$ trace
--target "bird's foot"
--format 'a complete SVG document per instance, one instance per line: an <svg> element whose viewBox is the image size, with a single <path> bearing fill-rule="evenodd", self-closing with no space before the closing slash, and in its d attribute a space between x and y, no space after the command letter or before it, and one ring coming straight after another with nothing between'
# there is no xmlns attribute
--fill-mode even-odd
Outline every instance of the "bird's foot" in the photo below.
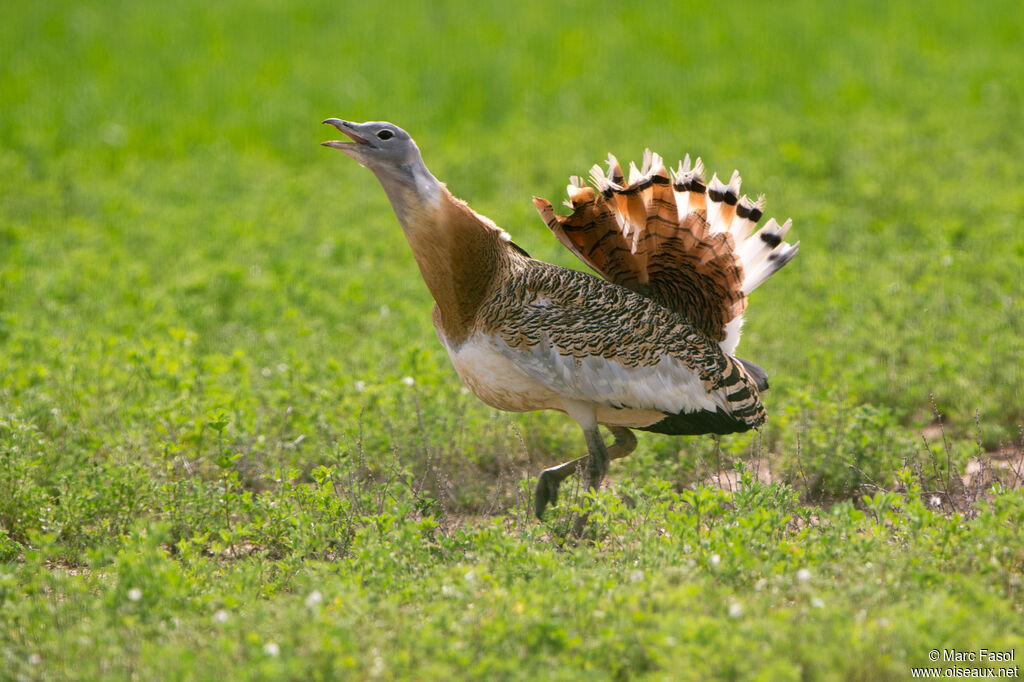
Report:
<svg viewBox="0 0 1024 682"><path fill-rule="evenodd" d="M557 503L558 490L563 477L559 476L558 466L542 471L539 477L535 493L535 513L538 518L542 518L544 511L549 504L553 506Z"/></svg>

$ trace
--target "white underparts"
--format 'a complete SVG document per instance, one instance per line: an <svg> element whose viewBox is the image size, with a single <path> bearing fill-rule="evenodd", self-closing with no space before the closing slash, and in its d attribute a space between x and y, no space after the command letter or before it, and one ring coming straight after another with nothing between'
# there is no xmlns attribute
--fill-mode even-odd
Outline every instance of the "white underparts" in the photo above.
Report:
<svg viewBox="0 0 1024 682"><path fill-rule="evenodd" d="M480 399L491 406L508 411L555 409L567 412L577 411L582 403L593 407L599 423L628 426L645 426L658 422L664 415L704 410L729 409L724 394L718 391L708 393L696 373L671 356L663 356L656 365L648 367L627 367L613 359L591 356L580 358L561 355L546 343L524 350L510 347L501 338L477 333L455 349L449 346L442 337L456 370L467 387Z"/></svg>

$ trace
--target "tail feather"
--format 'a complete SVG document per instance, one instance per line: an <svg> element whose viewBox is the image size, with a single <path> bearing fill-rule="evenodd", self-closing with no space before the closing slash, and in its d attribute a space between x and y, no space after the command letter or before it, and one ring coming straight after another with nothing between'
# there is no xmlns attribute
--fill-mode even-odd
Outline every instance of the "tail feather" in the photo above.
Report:
<svg viewBox="0 0 1024 682"><path fill-rule="evenodd" d="M743 294L749 294L769 277L780 269L796 255L800 243L792 244L783 241L793 222L788 219L781 227L774 219L770 219L766 225L754 236L744 241L740 249L740 256L744 263L745 275L743 283Z"/></svg>
<svg viewBox="0 0 1024 682"><path fill-rule="evenodd" d="M702 160L698 156L691 169L691 157L687 154L679 164L678 169L673 175L673 186L676 196L680 222L690 213L706 213L706 184L704 178L704 168Z"/></svg>
<svg viewBox="0 0 1024 682"><path fill-rule="evenodd" d="M745 194L739 201L736 208L736 215L730 228L730 232L737 244L742 244L756 224L763 215L764 197L762 193L756 201L751 201Z"/></svg>
<svg viewBox="0 0 1024 682"><path fill-rule="evenodd" d="M708 187L708 200L707 218L711 233L729 232L736 214L741 178L738 171L734 171L728 185L721 182L716 173Z"/></svg>
<svg viewBox="0 0 1024 682"><path fill-rule="evenodd" d="M571 215L557 216L546 199L533 198L542 218L563 245L606 279L632 289L683 315L731 354L737 344L747 295L792 259L799 247L783 241L792 221L780 225L773 218L759 231L753 232L763 214L764 196L754 200L740 193L742 178L735 170L726 184L714 175L710 183L705 181L703 161L686 156L676 169L666 168L660 155L646 150L640 168L630 162L627 180L617 159L609 153L606 172L596 165L590 171L591 188L574 176L567 190Z"/></svg>

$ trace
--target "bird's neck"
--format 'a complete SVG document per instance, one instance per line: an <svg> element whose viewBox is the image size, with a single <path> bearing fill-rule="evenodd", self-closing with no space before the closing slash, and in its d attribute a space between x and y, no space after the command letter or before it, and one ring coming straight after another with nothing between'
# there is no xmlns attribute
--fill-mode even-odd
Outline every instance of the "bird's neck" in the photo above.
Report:
<svg viewBox="0 0 1024 682"><path fill-rule="evenodd" d="M402 227L424 280L436 303L435 326L444 343L450 347L458 347L472 332L478 311L495 281L509 266L516 255L509 243L509 236L489 220L475 213L463 202L452 196L445 186L434 178L420 162L421 172L404 173L402 178L379 177Z"/></svg>

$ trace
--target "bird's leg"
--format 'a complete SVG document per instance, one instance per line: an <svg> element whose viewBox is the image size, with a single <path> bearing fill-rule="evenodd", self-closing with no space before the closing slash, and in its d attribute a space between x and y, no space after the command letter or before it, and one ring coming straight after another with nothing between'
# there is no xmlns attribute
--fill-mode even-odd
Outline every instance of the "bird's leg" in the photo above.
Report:
<svg viewBox="0 0 1024 682"><path fill-rule="evenodd" d="M588 429L584 433L588 449L588 460L585 472L585 485L587 489L597 491L607 472L609 464L609 453L598 428L596 424L592 429Z"/></svg>
<svg viewBox="0 0 1024 682"><path fill-rule="evenodd" d="M578 469L583 469L585 480L589 478L588 472L590 464L590 456L586 455L542 471L539 477L535 495L535 512L539 519L547 506L556 504L558 491L560 484ZM619 426L610 426L609 429L614 438L614 442L606 448L607 460L614 460L627 456L636 448L637 440L633 433L627 428ZM588 438L588 450L590 450L590 443ZM597 437L601 441L599 433Z"/></svg>
<svg viewBox="0 0 1024 682"><path fill-rule="evenodd" d="M584 473L584 484L587 490L597 492L608 470L609 464L609 454L596 423L592 428L583 430L588 448L588 456ZM586 526L589 516L589 511L585 511L573 521L572 536L581 537Z"/></svg>

